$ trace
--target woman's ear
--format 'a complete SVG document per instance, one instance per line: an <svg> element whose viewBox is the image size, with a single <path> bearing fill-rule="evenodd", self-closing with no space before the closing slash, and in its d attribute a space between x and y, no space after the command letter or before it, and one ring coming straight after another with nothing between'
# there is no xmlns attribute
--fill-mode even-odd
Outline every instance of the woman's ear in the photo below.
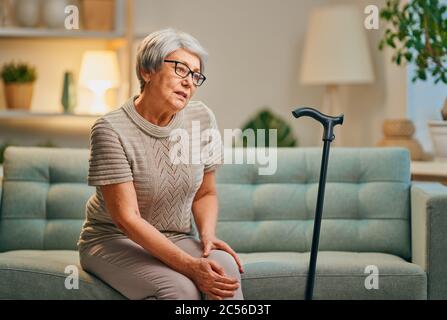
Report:
<svg viewBox="0 0 447 320"><path fill-rule="evenodd" d="M144 80L146 83L150 82L151 74L150 72L145 70L141 70L140 72L141 76Z"/></svg>

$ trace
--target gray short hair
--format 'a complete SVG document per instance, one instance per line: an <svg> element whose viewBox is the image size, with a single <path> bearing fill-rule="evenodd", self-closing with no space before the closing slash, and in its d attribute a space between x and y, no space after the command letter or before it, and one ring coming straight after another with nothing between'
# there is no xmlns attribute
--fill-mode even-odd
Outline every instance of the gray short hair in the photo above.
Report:
<svg viewBox="0 0 447 320"><path fill-rule="evenodd" d="M149 35L142 41L138 47L136 61L136 71L140 84L140 92L142 92L145 86L145 82L139 71L144 70L150 72L159 71L164 59L171 53L178 49L183 48L197 55L200 61L201 72L204 73L204 65L208 55L206 51L200 44L197 39L186 33L170 28L154 32Z"/></svg>

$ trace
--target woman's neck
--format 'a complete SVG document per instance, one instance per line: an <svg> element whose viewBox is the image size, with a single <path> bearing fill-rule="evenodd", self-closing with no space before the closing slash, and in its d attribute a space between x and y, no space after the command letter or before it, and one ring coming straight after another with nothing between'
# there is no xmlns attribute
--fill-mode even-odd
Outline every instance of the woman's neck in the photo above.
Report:
<svg viewBox="0 0 447 320"><path fill-rule="evenodd" d="M149 99L147 94L143 91L134 101L136 111L144 118L155 125L162 127L168 125L172 119L174 115L174 113L166 111L163 107L154 103Z"/></svg>

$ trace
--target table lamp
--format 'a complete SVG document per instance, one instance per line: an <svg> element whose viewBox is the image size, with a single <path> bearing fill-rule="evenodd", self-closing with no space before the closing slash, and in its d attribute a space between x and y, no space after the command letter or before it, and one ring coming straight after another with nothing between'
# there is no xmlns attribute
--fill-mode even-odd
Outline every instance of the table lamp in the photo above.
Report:
<svg viewBox="0 0 447 320"><path fill-rule="evenodd" d="M120 83L120 77L117 57L116 52L107 50L96 50L92 51L86 51L83 55L79 80L81 85L91 90L94 95L94 100L88 111L93 114L105 114L108 110L105 99L105 94L108 89L118 87Z"/></svg>
<svg viewBox="0 0 447 320"><path fill-rule="evenodd" d="M323 106L324 112L332 116L338 116L342 111L338 104L338 86L344 84L352 84L369 83L374 81L374 77L363 19L360 8L350 5L326 5L313 9L309 18L301 67L300 80L302 84L311 85L326 85Z"/></svg>

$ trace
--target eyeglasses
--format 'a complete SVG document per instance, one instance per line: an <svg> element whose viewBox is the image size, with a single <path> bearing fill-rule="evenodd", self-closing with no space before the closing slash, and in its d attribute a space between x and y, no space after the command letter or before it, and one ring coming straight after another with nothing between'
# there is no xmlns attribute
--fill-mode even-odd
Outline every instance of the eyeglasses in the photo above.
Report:
<svg viewBox="0 0 447 320"><path fill-rule="evenodd" d="M173 60L164 60L164 62L173 63L175 63L175 73L182 78L186 78L190 73L192 76L193 84L197 86L201 86L206 79L206 78L202 73L193 71L185 64L179 61Z"/></svg>

